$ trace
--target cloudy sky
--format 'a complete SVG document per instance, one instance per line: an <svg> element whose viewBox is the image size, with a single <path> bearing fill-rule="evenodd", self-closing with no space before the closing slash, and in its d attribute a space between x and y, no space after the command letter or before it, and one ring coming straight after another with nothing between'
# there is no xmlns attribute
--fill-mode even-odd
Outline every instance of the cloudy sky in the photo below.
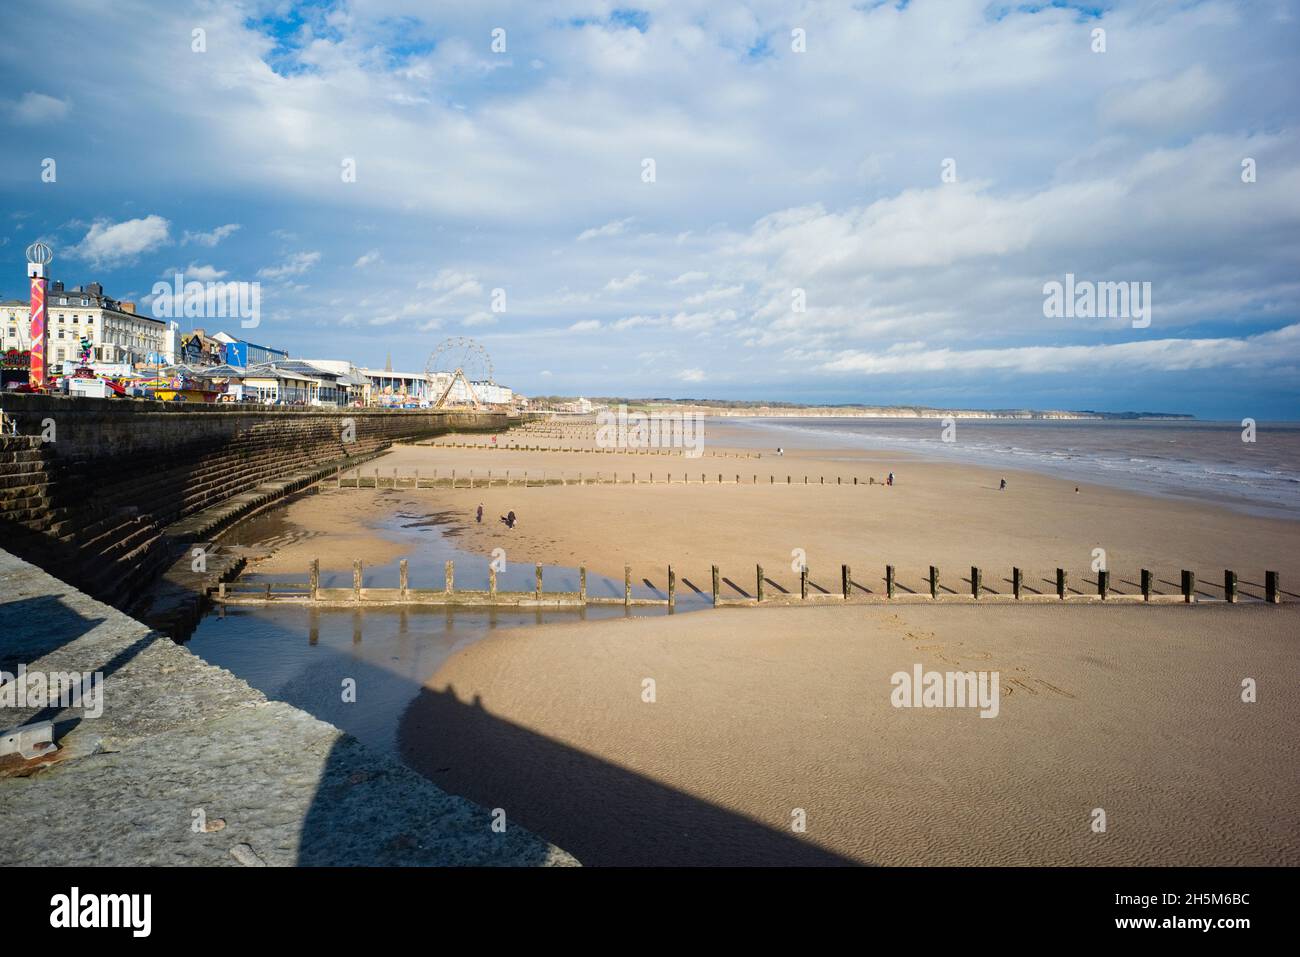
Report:
<svg viewBox="0 0 1300 957"><path fill-rule="evenodd" d="M296 354L420 371L440 339L471 335L491 352L498 380L532 394L659 395L831 402L1188 411L1208 417L1300 419L1300 7L1282 0L1016 4L942 0L843 3L794 0L433 4L416 0L209 3L49 0L36 16L6 16L0 50L0 298L25 297L23 247L40 237L56 248L55 278L103 282L110 295L147 304L154 283L182 270L188 279L261 282L262 323L245 336ZM1151 320L1044 316L1044 285L1070 273L1079 281L1151 283Z"/></svg>

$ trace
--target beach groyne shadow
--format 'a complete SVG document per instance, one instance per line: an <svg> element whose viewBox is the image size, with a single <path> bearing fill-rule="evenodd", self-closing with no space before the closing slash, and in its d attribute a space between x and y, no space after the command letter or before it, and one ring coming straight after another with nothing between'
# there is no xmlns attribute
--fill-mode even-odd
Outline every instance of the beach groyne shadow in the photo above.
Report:
<svg viewBox="0 0 1300 957"><path fill-rule="evenodd" d="M523 727L489 712L478 699L463 703L450 685L445 692L424 688L404 716L399 735L402 760L448 792L464 796L488 808L503 808L510 819L567 851L587 866L852 866L858 862L694 796Z"/></svg>

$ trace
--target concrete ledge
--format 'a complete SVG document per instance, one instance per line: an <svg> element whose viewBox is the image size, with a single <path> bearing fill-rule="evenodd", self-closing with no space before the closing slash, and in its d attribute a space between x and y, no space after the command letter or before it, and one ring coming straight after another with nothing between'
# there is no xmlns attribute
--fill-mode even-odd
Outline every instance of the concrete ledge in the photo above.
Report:
<svg viewBox="0 0 1300 957"><path fill-rule="evenodd" d="M53 764L0 777L0 865L574 865L573 857L510 823L505 833L494 833L489 810L443 791L394 760L371 751L335 727L286 704L274 702L228 672L211 665L149 628L0 550L0 670L103 672L104 714L94 719L80 709L0 707L0 723L6 728L52 718L60 751ZM201 808L209 829L196 833L192 825Z"/></svg>

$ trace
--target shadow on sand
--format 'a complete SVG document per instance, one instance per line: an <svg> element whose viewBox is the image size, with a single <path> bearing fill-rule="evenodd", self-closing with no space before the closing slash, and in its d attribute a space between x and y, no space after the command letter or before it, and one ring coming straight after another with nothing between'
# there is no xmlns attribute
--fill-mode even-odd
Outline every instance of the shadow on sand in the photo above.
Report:
<svg viewBox="0 0 1300 957"><path fill-rule="evenodd" d="M449 792L459 794L490 808L503 807L510 819L564 849L589 866L657 866L728 865L753 866L846 866L858 863L798 837L737 814L509 722L486 711L477 698L471 703L461 702L451 686L444 692L424 688L407 710L399 733L403 761Z"/></svg>

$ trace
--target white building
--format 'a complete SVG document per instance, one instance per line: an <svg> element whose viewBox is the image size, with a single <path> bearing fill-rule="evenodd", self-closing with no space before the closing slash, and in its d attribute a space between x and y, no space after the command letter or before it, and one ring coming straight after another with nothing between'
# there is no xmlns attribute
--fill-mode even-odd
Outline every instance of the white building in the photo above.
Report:
<svg viewBox="0 0 1300 957"><path fill-rule="evenodd" d="M62 281L50 282L46 292L48 341L47 360L52 368L66 360L77 360L80 355L80 340L84 337L91 343L91 361L110 363L140 363L169 361L167 354L167 323L135 312L134 303L114 300L104 295L102 286L96 282L66 290ZM0 305L0 352L15 348L21 351L31 349L29 302L21 300L10 300Z"/></svg>

